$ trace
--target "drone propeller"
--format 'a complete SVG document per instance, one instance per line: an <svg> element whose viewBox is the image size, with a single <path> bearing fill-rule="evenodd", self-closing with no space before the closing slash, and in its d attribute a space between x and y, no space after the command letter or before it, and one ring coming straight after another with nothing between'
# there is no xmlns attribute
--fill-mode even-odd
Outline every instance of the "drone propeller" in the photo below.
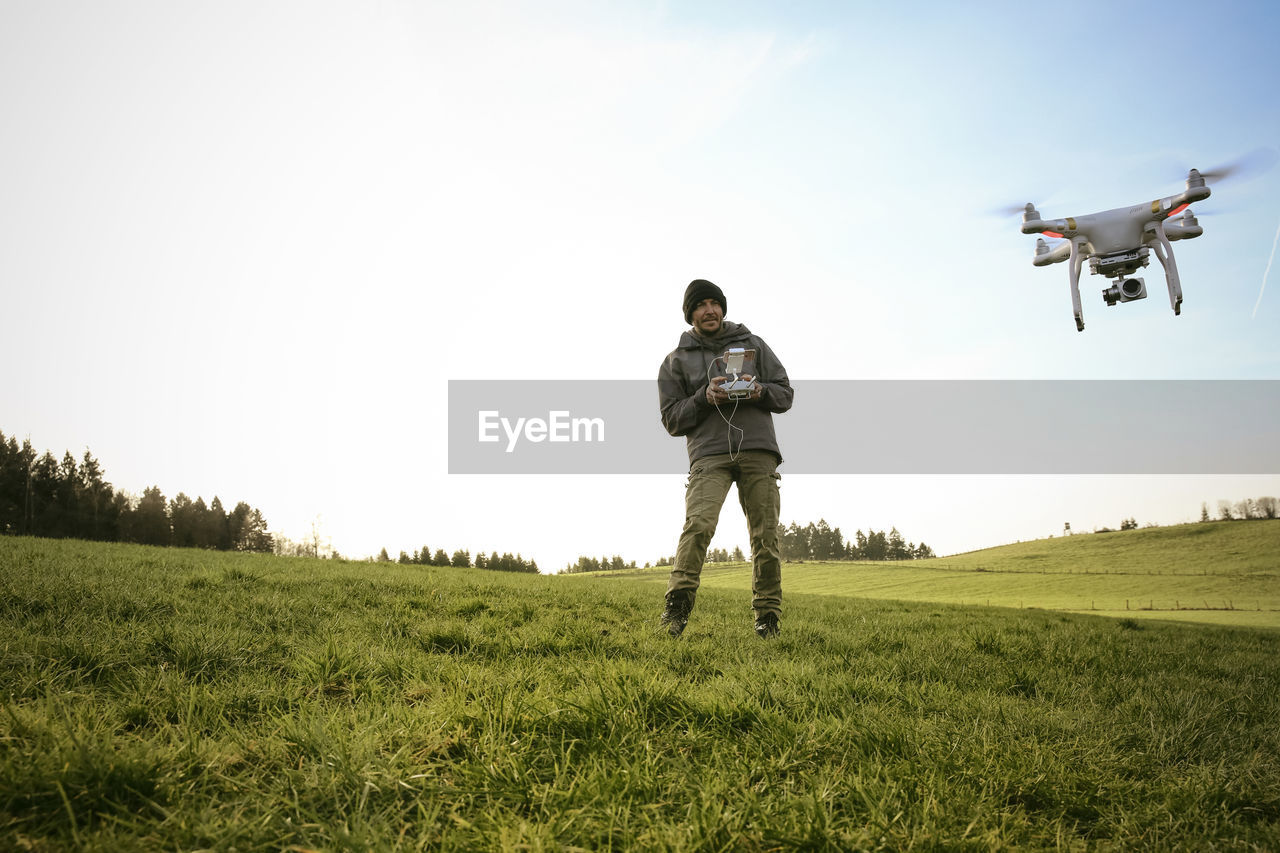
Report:
<svg viewBox="0 0 1280 853"><path fill-rule="evenodd" d="M1017 214L1024 214L1028 203L1016 203L1018 204L1002 205L991 209L991 214L1001 216L1011 216Z"/></svg>
<svg viewBox="0 0 1280 853"><path fill-rule="evenodd" d="M1258 148L1229 162L1208 170L1199 170L1199 174L1208 183L1216 183L1229 179L1238 179L1258 174L1265 171L1274 165L1278 158L1277 152L1270 148Z"/></svg>

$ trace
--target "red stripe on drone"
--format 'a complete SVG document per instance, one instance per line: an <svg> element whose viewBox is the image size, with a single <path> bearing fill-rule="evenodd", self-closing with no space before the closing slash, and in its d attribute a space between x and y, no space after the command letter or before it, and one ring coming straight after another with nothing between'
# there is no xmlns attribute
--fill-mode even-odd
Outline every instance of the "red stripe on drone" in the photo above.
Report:
<svg viewBox="0 0 1280 853"><path fill-rule="evenodd" d="M1189 203L1184 203L1171 211L1168 215L1170 217L1174 216L1186 209L1189 205Z"/></svg>
<svg viewBox="0 0 1280 853"><path fill-rule="evenodd" d="M1052 238L1063 239L1063 234L1057 232L1049 231L1044 231L1043 234Z"/></svg>

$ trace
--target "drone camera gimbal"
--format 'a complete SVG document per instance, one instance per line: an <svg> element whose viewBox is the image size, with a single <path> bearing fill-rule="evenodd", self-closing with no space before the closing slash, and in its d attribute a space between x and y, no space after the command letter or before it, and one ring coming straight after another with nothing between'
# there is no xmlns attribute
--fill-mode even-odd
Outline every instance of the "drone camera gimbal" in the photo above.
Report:
<svg viewBox="0 0 1280 853"><path fill-rule="evenodd" d="M1103 290L1103 298L1108 306L1112 306L1119 302L1128 302L1146 298L1147 294L1144 279L1136 277L1119 280L1114 284Z"/></svg>

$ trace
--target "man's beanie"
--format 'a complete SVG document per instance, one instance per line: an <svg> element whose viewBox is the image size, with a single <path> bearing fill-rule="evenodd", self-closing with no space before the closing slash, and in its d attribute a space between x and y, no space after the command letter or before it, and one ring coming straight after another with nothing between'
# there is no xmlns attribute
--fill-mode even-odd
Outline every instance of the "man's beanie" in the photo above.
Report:
<svg viewBox="0 0 1280 853"><path fill-rule="evenodd" d="M689 284L685 292L683 301L684 317L687 323L692 323L692 313L695 307L705 299L712 298L720 304L723 314L727 316L727 302L723 292L718 286L708 280L696 279Z"/></svg>

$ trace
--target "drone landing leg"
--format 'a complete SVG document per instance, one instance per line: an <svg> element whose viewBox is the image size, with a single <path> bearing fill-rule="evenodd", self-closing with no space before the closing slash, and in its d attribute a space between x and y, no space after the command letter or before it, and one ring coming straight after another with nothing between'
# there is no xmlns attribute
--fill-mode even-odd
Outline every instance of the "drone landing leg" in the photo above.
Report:
<svg viewBox="0 0 1280 853"><path fill-rule="evenodd" d="M1176 315L1180 315L1180 308L1182 301L1182 293L1179 276L1171 247L1161 221L1154 230L1156 239L1152 246L1165 271L1167 285L1172 309Z"/></svg>
<svg viewBox="0 0 1280 853"><path fill-rule="evenodd" d="M1072 298L1073 309L1077 330L1082 332L1084 328L1082 306L1079 288L1079 278L1084 256L1079 244L1076 240L1072 240L1069 267L1069 276Z"/></svg>

